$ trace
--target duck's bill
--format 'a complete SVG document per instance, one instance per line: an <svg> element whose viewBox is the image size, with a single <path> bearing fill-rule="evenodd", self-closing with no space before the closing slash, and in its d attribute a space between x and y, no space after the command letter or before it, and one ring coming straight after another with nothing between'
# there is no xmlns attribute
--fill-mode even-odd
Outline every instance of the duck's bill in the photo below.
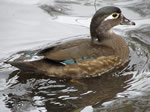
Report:
<svg viewBox="0 0 150 112"><path fill-rule="evenodd" d="M122 19L120 24L123 25L135 25L135 22L132 21L123 16L122 15Z"/></svg>

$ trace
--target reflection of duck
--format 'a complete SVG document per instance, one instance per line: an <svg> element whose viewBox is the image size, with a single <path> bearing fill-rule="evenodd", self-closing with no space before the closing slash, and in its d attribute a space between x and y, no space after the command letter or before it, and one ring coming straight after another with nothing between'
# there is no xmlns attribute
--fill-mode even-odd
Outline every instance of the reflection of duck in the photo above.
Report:
<svg viewBox="0 0 150 112"><path fill-rule="evenodd" d="M77 78L95 76L99 73L100 73L104 72L114 67L116 67L120 66L128 60L129 52L128 46L127 45L125 41L118 35L112 32L111 28L115 26L120 24L125 25L135 25L135 23L129 20L123 16L120 9L116 7L112 6L107 6L98 10L93 17L91 23L90 27L91 37L93 39L84 39L74 40L61 44L47 48L39 52L39 54L45 57L44 59L36 61L30 62L8 62L11 64L21 69L26 69L47 74L48 76L57 77L68 77Z"/></svg>
<svg viewBox="0 0 150 112"><path fill-rule="evenodd" d="M132 75L131 74L121 75L123 73L119 73L119 77L113 74L109 73L107 73L98 78L80 79L80 83L84 84L82 86L76 83L69 82L71 81L69 80L60 80L56 78L52 78L48 79L45 76L41 75L35 75L31 73L21 71L17 70L19 71L12 72L9 76L8 81L12 80L12 77L16 76L16 73L18 77L17 80L18 81L10 86L14 88L8 88L8 95L6 95L10 97L5 100L5 104L10 106L11 110L15 108L15 111L20 110L29 109L33 106L38 108L39 106L47 109L48 112L81 112L78 108L82 109L83 107L91 105L94 108L100 108L104 102L111 101L115 99L119 100L117 94L124 91L128 88L130 87L130 83L129 79L132 79ZM36 97L42 98L41 103L36 104L35 100L35 96ZM100 111L95 111L94 109L94 112L102 112ZM124 98L121 100L120 98L120 101L124 100ZM20 101L22 102L18 102L18 98ZM62 105L58 105L58 103L61 104ZM45 80L40 80L43 79ZM11 101L12 103L9 102Z"/></svg>

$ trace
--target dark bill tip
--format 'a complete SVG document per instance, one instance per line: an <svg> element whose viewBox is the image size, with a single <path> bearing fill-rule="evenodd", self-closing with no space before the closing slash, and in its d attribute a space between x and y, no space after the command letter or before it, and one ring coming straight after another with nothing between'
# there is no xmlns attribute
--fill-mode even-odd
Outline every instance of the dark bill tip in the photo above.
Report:
<svg viewBox="0 0 150 112"><path fill-rule="evenodd" d="M131 25L136 25L136 23L135 22L131 22Z"/></svg>

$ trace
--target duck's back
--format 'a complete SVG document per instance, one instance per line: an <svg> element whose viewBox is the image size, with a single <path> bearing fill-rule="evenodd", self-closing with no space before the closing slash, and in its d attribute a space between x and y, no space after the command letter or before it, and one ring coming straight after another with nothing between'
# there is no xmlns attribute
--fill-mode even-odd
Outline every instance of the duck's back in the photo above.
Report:
<svg viewBox="0 0 150 112"><path fill-rule="evenodd" d="M39 54L44 56L46 58L52 60L59 61L63 61L67 60L74 59L78 61L78 60L96 58L102 56L106 56L115 55L115 52L113 48L109 46L105 45L100 45L92 44L90 39L80 39L78 40L73 40L59 45L50 47L43 50L39 52Z"/></svg>

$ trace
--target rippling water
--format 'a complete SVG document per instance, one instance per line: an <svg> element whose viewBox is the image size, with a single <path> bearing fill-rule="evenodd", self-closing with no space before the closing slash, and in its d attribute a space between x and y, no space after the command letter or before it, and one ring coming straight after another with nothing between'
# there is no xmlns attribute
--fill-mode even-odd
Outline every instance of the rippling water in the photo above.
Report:
<svg viewBox="0 0 150 112"><path fill-rule="evenodd" d="M112 5L120 7L126 17L136 22L136 27L126 26L118 26L114 28L114 31L122 35L129 45L130 51L130 61L126 68L121 68L117 71L113 71L100 77L80 80L80 82L72 82L66 79L62 79L50 78L32 73L25 73L9 65L2 63L9 58L15 58L23 52L20 51L33 51L54 43L65 38L72 38L87 37L89 34L89 26L90 20L95 11L94 0L32 0L28 1L24 0L0 0L0 48L1 52L0 59L0 98L1 112L56 112L109 112L150 112L150 67L149 63L150 53L150 4L149 0L97 0L96 5L96 9L106 5Z"/></svg>

